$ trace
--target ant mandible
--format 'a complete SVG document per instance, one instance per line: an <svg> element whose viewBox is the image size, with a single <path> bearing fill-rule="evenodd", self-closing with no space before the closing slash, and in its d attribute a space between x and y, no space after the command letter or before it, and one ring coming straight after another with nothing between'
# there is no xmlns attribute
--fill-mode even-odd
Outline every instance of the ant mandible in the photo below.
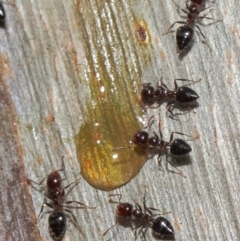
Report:
<svg viewBox="0 0 240 241"><path fill-rule="evenodd" d="M133 221L135 225L134 230L135 230L134 234L136 239L138 228L144 235L143 229L151 227L155 235L161 238L167 238L171 240L174 239L175 233L173 228L170 222L165 218L160 216L160 217L155 218L153 217L157 215L152 212L153 211L159 211L158 209L152 208L146 206L145 198L144 194L143 201L143 209L138 203L134 203L136 204L136 209L134 209L133 205L127 202L124 203L120 201L123 195L119 194L112 194L108 196L119 196L119 201L117 202L118 204L116 210L116 219L115 224L106 230L103 234L103 236L105 236L109 230L116 226L118 223L118 218L125 218L129 219ZM165 212L167 213L163 213L163 214L167 214L171 212Z"/></svg>
<svg viewBox="0 0 240 241"><path fill-rule="evenodd" d="M197 27L201 35L204 39L206 43L210 50L212 50L211 49L205 36L198 25L195 23L198 22L199 24L199 19L207 19L214 20L216 21L206 25L205 26L213 24L221 21L223 20L217 20L206 16L209 12L202 16L199 16L199 13L204 11L210 7L205 7L205 4L206 0L191 0L191 2L187 1L186 2L186 8L188 11L181 9L179 5L173 0L172 0L178 8L182 10L183 12L187 14L187 20L185 21L177 21L172 24L164 35L168 34L172 28L173 28L176 23L181 24L184 26L180 26L177 30L176 35L176 39L179 52L180 53L185 49L187 49L192 41L194 36L194 27Z"/></svg>
<svg viewBox="0 0 240 241"><path fill-rule="evenodd" d="M161 84L162 85L158 85L155 89L151 84L152 83L147 83L143 84L143 88L141 92L141 98L143 103L149 106L153 105L155 103L159 104L158 105L158 106L152 108L156 108L160 106L163 101L167 100L168 102L166 107L169 112L174 116L176 116L172 111L172 107L175 108L180 108L194 104L199 97L197 93L192 89L186 86L184 86L178 87L177 82L178 81L183 81L198 82L202 79L200 79L197 81L190 80L186 79L174 79L174 83L175 87L173 91L169 90L167 86L162 82L162 76L160 80Z"/></svg>
<svg viewBox="0 0 240 241"><path fill-rule="evenodd" d="M148 146L148 150L154 149L158 151L158 159L159 167L161 167L161 156L164 151L166 155L166 161L172 166L179 171L177 173L185 178L187 177L172 163L172 162L168 160L168 153L170 152L172 156L177 157L177 158L182 157L190 153L192 149L191 148L187 142L179 138L173 139L174 134L177 134L190 137L192 138L192 136L187 135L180 132L173 132L171 133L169 141L165 141L163 140L163 136L160 127L160 121L159 124L159 136L154 132L153 131L154 136L149 137L149 133L143 130L139 130L132 138L132 139L127 147L118 147L113 149L113 151L115 151L121 149L126 149L130 148L133 144L141 146L144 145ZM148 122L148 125L142 129L146 129L150 124L152 120L153 116L151 116Z"/></svg>
<svg viewBox="0 0 240 241"><path fill-rule="evenodd" d="M61 240L65 234L67 225L67 221L65 212L69 213L72 217L82 235L84 236L78 223L76 218L72 212L64 207L64 204L70 204L74 203L79 205L83 208L95 209L95 207L90 207L80 202L76 201L65 201L65 196L66 198L65 192L70 186L75 185L79 182L79 179L69 184L63 188L62 185L62 179L59 172L65 170L64 166L63 168L53 171L46 177L42 179L39 183L29 179L26 180L30 184L34 183L40 186L47 177L46 185L47 189L45 195L52 203L45 202L43 203L38 216L37 220L39 220L40 216L43 211L45 205L53 209L53 210L50 214L48 221L50 234L53 240L56 241Z"/></svg>

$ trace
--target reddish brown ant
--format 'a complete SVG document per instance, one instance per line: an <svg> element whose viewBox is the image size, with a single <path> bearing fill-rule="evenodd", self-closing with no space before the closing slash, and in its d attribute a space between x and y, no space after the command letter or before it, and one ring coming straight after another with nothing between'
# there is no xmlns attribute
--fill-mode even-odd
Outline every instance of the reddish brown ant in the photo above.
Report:
<svg viewBox="0 0 240 241"><path fill-rule="evenodd" d="M108 196L119 196L119 201L117 202L118 204L116 210L116 219L115 224L106 230L103 234L103 236L105 236L109 230L116 226L118 223L118 219L121 218L126 218L134 222L134 229L135 239L137 235L137 231L142 232L145 236L145 232L143 230L147 231L147 228L151 227L151 228L155 235L159 237L160 238L168 238L168 240L170 240L174 239L175 233L173 228L170 222L165 218L160 216L160 217L155 218L153 217L157 215L152 212L153 211L159 211L158 209L152 208L146 206L145 198L144 194L143 201L143 209L138 203L134 203L136 204L136 209L134 209L133 205L127 202L124 203L120 202L122 195L120 194L113 194ZM167 213L162 213L164 214L162 215L167 214L171 212L165 212Z"/></svg>
<svg viewBox="0 0 240 241"><path fill-rule="evenodd" d="M65 234L67 225L67 221L66 217L65 212L70 213L72 217L78 228L80 232L84 235L79 225L75 216L70 210L65 208L64 204L71 204L73 203L78 205L82 208L96 209L94 207L90 207L80 202L76 201L65 201L65 196L66 198L65 192L70 186L75 185L79 182L79 179L69 184L63 188L62 185L62 179L59 172L65 170L64 166L62 169L57 170L53 171L46 177L42 179L39 183L29 179L26 180L30 184L34 183L40 186L47 177L46 185L47 189L45 193L45 197L49 199L52 203L44 202L40 210L37 220L39 220L40 216L42 213L45 205L53 209L53 211L51 212L48 220L49 224L49 229L51 237L55 241L61 240Z"/></svg>
<svg viewBox="0 0 240 241"><path fill-rule="evenodd" d="M177 21L172 24L164 35L168 34L172 28L173 28L176 23L181 24L184 26L180 26L177 30L176 35L176 39L179 52L180 54L182 50L183 50L188 48L193 39L194 35L194 27L196 27L200 33L210 50L212 49L209 45L205 36L198 25L195 23L197 22L202 25L204 25L198 20L203 19L215 20L216 21L209 24L205 24L204 26L210 25L218 22L223 20L217 20L206 16L208 13L202 16L199 16L200 12L202 12L209 8L210 7L205 7L205 4L206 0L191 0L191 2L187 1L186 2L186 7L187 11L183 9L181 9L179 5L173 0L172 0L178 8L182 10L183 12L187 14L187 20L185 21Z"/></svg>
<svg viewBox="0 0 240 241"><path fill-rule="evenodd" d="M168 160L168 153L170 152L173 156L178 158L186 155L190 153L192 149L191 148L187 142L181 139L173 139L174 134L177 134L190 137L192 138L192 136L187 135L180 132L173 132L171 133L169 141L164 141L160 127L160 121L159 124L159 137L154 131L154 136L149 137L149 133L143 130L140 130L135 134L127 147L118 147L113 149L113 151L115 151L121 149L126 149L131 148L132 144L139 145L147 145L149 150L153 149L157 151L158 153L158 159L159 167L161 167L161 156L164 151L166 155L166 161L172 166L179 171L176 173L186 178L183 174L182 171L177 168L172 162ZM147 128L152 120L153 116L151 116L148 122L148 125L143 129Z"/></svg>
<svg viewBox="0 0 240 241"><path fill-rule="evenodd" d="M160 106L163 101L167 100L168 102L166 107L169 112L174 116L176 117L176 115L172 113L172 108L182 108L185 106L189 106L195 104L197 99L199 98L198 94L192 89L186 86L184 86L178 87L177 82L178 81L183 81L198 82L202 79L200 79L197 81L190 80L186 79L174 79L174 83L175 87L173 91L169 90L167 86L162 82L162 77L160 80L161 85L159 85L155 88L150 84L152 83L147 83L143 84L143 88L141 92L141 98L143 102L143 103L149 106L154 105L152 104L157 103L158 105L157 107L153 107L151 108L156 108Z"/></svg>

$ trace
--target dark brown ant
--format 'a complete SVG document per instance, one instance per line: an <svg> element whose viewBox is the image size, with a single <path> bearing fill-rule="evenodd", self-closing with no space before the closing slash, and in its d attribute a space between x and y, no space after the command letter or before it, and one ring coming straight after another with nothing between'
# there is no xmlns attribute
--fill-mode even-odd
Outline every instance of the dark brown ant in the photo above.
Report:
<svg viewBox="0 0 240 241"><path fill-rule="evenodd" d="M120 194L113 194L108 196L119 196L119 199L118 204L116 210L116 219L115 224L106 230L103 234L103 236L105 236L109 230L116 226L118 223L118 219L121 218L126 218L134 222L135 226L134 228L135 232L134 233L136 238L138 230L144 234L146 234L143 232L144 228L147 232L147 228L151 227L154 234L160 238L168 238L169 240L173 240L175 235L174 229L173 228L170 222L165 218L160 216L160 217L155 218L153 217L157 215L152 212L153 211L159 211L158 209L152 208L146 206L145 198L144 194L143 201L143 209L138 203L134 203L136 204L136 209L134 209L133 205L127 202L124 203L120 202L122 195ZM167 213L163 213L163 214L167 214L171 212L165 212Z"/></svg>
<svg viewBox="0 0 240 241"><path fill-rule="evenodd" d="M186 2L186 7L187 11L183 9L181 9L179 5L173 0L172 0L178 8L182 10L183 12L187 14L187 20L185 21L177 21L172 24L164 35L168 34L172 28L173 28L176 23L181 24L184 26L180 26L177 30L176 35L176 39L179 52L180 54L182 50L183 50L188 48L193 39L194 35L194 27L197 27L201 35L204 39L206 43L210 50L212 50L211 49L204 34L202 32L200 28L196 23L198 22L199 24L204 25L198 21L200 20L198 19L206 19L215 20L215 22L205 25L205 26L213 24L223 20L218 20L208 17L205 16L208 14L202 15L204 16L199 16L200 12L202 12L209 8L210 7L205 7L205 4L206 0L191 0L191 2L187 1Z"/></svg>
<svg viewBox="0 0 240 241"><path fill-rule="evenodd" d="M168 160L168 153L170 152L173 156L178 158L186 155L190 153L192 149L191 148L187 142L181 139L173 139L174 134L177 134L190 137L192 138L191 136L184 134L180 132L173 132L171 133L169 141L164 141L163 138L162 133L160 129L160 121L159 123L159 132L160 138L154 131L154 136L149 137L149 133L143 130L140 130L135 134L127 147L118 147L113 149L113 151L115 151L121 149L126 149L131 148L132 144L139 145L147 145L149 150L153 149L157 151L158 155L158 159L159 167L161 167L161 156L165 151L166 157L166 161L172 166L176 169L178 170L178 174L186 178L183 174L182 171L177 168L173 163ZM152 115L149 120L148 124L144 129L148 127L153 117Z"/></svg>
<svg viewBox="0 0 240 241"><path fill-rule="evenodd" d="M192 89L186 86L184 86L178 87L177 82L178 81L182 81L199 82L201 79L197 81L190 80L186 79L174 79L174 83L175 87L173 91L169 90L167 86L162 82L162 77L160 81L162 85L158 85L155 89L151 84L152 83L145 83L141 92L141 98L144 104L150 106L157 102L158 106L156 108L160 106L163 101L167 100L168 102L166 107L169 112L174 116L176 117L176 115L172 113L171 107L176 108L181 108L187 105L193 104L197 102L194 102L199 98L198 94Z"/></svg>
<svg viewBox="0 0 240 241"><path fill-rule="evenodd" d="M62 188L62 179L59 172L65 170L64 168L57 170L52 172L46 177L44 178L38 183L32 180L28 179L27 180L28 183L34 183L41 186L43 182L47 177L47 181L46 185L47 189L45 195L52 203L44 202L40 210L37 220L39 220L40 216L43 211L45 205L53 209L53 211L51 212L48 220L49 224L49 228L50 234L53 240L56 241L60 240L64 237L66 230L67 225L67 221L65 212L69 213L72 217L78 228L80 232L84 235L78 223L76 218L72 212L64 207L64 204L70 204L74 203L79 205L83 208L95 209L95 207L90 207L80 202L76 201L65 201L65 196L66 198L65 192L70 186L75 185L80 181L77 180L73 182Z"/></svg>

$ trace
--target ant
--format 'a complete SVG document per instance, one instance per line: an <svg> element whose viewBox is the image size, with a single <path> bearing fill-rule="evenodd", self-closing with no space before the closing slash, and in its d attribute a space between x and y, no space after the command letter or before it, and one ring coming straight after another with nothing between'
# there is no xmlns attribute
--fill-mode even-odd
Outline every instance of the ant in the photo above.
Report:
<svg viewBox="0 0 240 241"><path fill-rule="evenodd" d="M206 43L210 50L212 49L209 45L205 36L198 25L195 23L197 22L202 25L204 25L199 22L199 19L207 19L214 20L216 21L210 24L214 24L223 20L217 20L206 16L211 10L206 14L202 16L199 16L199 13L204 11L210 7L205 7L205 4L206 0L191 0L191 2L187 1L186 2L186 7L187 11L183 9L181 9L179 5L173 0L172 0L178 8L182 10L183 12L187 14L187 20L185 21L177 21L172 24L164 35L168 34L172 28L173 28L176 23L181 24L184 26L180 26L177 30L176 35L176 39L179 52L179 53L183 50L188 48L193 39L194 35L194 27L197 27L201 35L204 39Z"/></svg>
<svg viewBox="0 0 240 241"><path fill-rule="evenodd" d="M197 93L192 89L186 86L184 86L178 87L177 82L178 81L183 81L198 82L202 79L200 79L197 81L190 80L186 79L174 79L174 83L175 87L173 91L169 90L167 86L162 82L162 77L160 81L162 85L158 85L155 90L155 88L150 84L152 83L147 83L143 84L143 88L141 92L141 98L143 103L149 106L155 104L153 103L158 103L157 109L164 100L168 100L167 106L166 107L169 112L174 116L177 116L172 113L171 107L175 108L176 107L180 108L186 105L194 104L195 102L199 97ZM180 106L176 105L179 104Z"/></svg>
<svg viewBox="0 0 240 241"><path fill-rule="evenodd" d="M165 141L164 142L162 133L160 129L160 121L159 124L159 133L160 137L154 132L153 131L154 136L149 137L149 133L144 130L139 130L132 138L132 139L127 147L118 147L113 149L113 151L121 149L126 149L130 148L134 144L140 146L147 145L149 150L154 149L159 153L158 156L158 163L160 168L161 166L161 155L164 151L166 155L166 161L172 166L176 169L178 170L178 174L186 178L183 174L182 171L177 168L173 163L168 160L168 153L170 152L172 156L177 157L182 157L190 153L192 149L186 141L177 138L173 140L174 133L175 134L177 134L186 136L191 137L191 136L184 134L180 132L173 132L171 133L169 141ZM146 129L149 126L153 116L151 116L148 122L148 125L142 129Z"/></svg>
<svg viewBox="0 0 240 241"><path fill-rule="evenodd" d="M47 189L45 195L52 203L45 202L43 203L39 214L37 220L39 220L40 216L43 211L45 205L53 209L53 210L50 214L48 221L49 225L50 234L54 241L60 240L64 237L66 230L67 223L66 216L66 212L70 214L77 225L80 232L84 235L78 223L76 218L72 212L64 207L63 204L69 204L74 203L79 205L83 208L95 209L95 207L90 207L80 202L76 201L65 201L65 196L66 198L65 192L70 186L75 185L79 182L79 179L73 182L62 188L62 178L58 172L66 170L63 168L58 170L52 171L49 175L42 179L39 183L29 179L27 179L28 184L34 183L40 186L47 177L46 185Z"/></svg>
<svg viewBox="0 0 240 241"><path fill-rule="evenodd" d="M112 194L108 196L119 196L119 201L117 202L118 204L116 210L116 219L115 224L106 230L103 234L103 236L105 236L109 230L116 226L118 222L118 218L127 218L134 222L134 224L136 224L134 228L135 232L134 231L135 237L135 239L137 235L137 231L140 227L140 231L144 234L143 229L150 227L151 227L154 234L161 238L167 238L171 240L174 239L175 232L170 222L165 218L160 216L160 217L155 218L153 217L157 215L152 213L152 211L159 211L158 209L152 208L146 206L145 198L144 194L143 201L143 209L138 203L134 203L136 204L136 209L134 209L133 205L127 202L124 203L120 201L123 195L119 194ZM162 213L164 214L162 215L167 214L171 212L165 212L167 213Z"/></svg>

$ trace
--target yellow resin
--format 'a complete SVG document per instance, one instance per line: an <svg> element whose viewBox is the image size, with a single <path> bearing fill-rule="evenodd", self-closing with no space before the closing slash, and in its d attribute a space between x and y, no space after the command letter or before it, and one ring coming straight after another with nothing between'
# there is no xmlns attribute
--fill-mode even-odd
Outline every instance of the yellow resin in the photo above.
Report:
<svg viewBox="0 0 240 241"><path fill-rule="evenodd" d="M134 146L128 149L122 149L117 151L113 151L114 148L122 146L128 146L132 137L140 128L136 115L132 108L135 106L127 99L127 94L121 91L116 90L114 91L108 91L108 94L100 95L88 104L86 116L87 122L82 125L76 138L77 156L81 166L81 173L84 178L89 184L98 189L105 190L112 190L121 186L129 182L132 178L136 176L146 161L145 151L144 147L138 147ZM90 84L92 91L92 96L97 97L95 93L100 93L100 91L96 84L98 82L95 78L95 84Z"/></svg>
<svg viewBox="0 0 240 241"><path fill-rule="evenodd" d="M76 13L79 29L81 35L85 53L85 65L83 69L83 74L80 81L90 91L89 96L84 106L86 107L83 114L84 122L81 126L75 140L78 160L81 167L81 173L85 180L92 186L98 189L107 191L115 189L125 184L137 175L147 159L144 148L134 146L128 149L123 149L113 153L113 149L117 147L128 146L130 141L135 133L142 128L136 116L142 116L142 110L140 97L142 68L151 62L152 50L150 35L146 24L144 20L136 20L135 14L127 4L121 1L83 1L81 4L82 14Z"/></svg>

